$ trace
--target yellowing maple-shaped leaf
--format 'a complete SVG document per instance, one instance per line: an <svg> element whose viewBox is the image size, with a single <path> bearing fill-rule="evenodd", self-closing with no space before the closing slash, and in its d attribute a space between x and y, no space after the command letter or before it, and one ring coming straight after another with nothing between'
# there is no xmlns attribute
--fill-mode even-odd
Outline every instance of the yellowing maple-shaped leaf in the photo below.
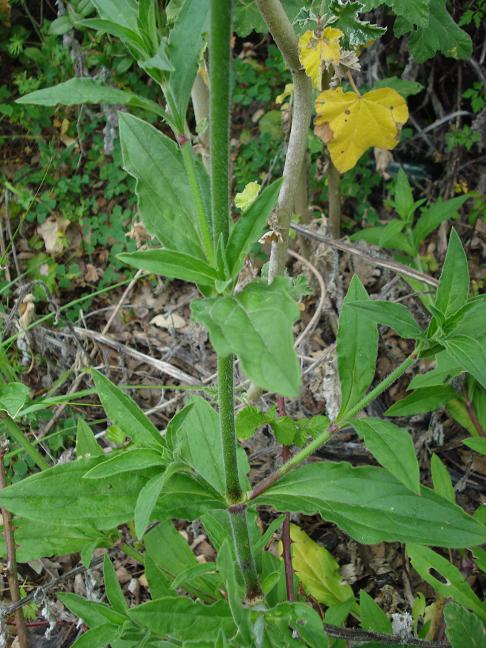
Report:
<svg viewBox="0 0 486 648"><path fill-rule="evenodd" d="M307 75L311 78L313 86L318 90L321 90L322 77L324 69L328 68L331 63L335 65L339 62L341 55L341 48L339 42L344 35L342 31L336 28L328 27L320 34L311 30L306 31L299 39L299 59Z"/></svg>
<svg viewBox="0 0 486 648"><path fill-rule="evenodd" d="M409 114L406 102L396 91L390 88L383 88L360 95L355 92L344 92L341 87L321 92L316 101L316 133L326 142L332 161L338 170L343 173L354 167L359 159L368 148L373 147L390 150L397 145L401 128L408 119Z"/></svg>

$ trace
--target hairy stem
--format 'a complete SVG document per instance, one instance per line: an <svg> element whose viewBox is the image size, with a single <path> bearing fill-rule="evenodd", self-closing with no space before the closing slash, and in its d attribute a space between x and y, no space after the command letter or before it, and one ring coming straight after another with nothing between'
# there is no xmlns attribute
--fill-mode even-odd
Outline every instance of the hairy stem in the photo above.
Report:
<svg viewBox="0 0 486 648"><path fill-rule="evenodd" d="M231 25L233 2L226 0L210 0L210 31L209 44L211 103L210 111L211 200L212 204L213 238L217 246L222 239L223 245L227 242L230 222L229 199L229 129L230 121ZM234 382L233 367L233 356L218 357L218 387L220 428L223 450L226 498L229 504L242 500L242 492L239 478L237 460L237 441L235 427L233 386ZM245 507L231 507L229 511L235 550L241 572L245 585L245 598L248 603L254 602L262 597L250 542Z"/></svg>
<svg viewBox="0 0 486 648"><path fill-rule="evenodd" d="M283 173L283 182L279 195L276 213L276 226L281 236L281 241L272 243L269 271L269 283L277 276L283 274L286 262L290 223L295 199L295 193L301 178L302 167L307 147L307 140L312 111L312 105L311 82L301 67L298 54L298 42L297 37L280 0L256 0L256 4L288 66L292 75L294 93L293 104L292 123Z"/></svg>
<svg viewBox="0 0 486 648"><path fill-rule="evenodd" d="M26 437L23 432L13 419L8 415L7 415L0 419L0 430L4 430L8 436L21 446L42 471L50 467L48 463L37 449Z"/></svg>
<svg viewBox="0 0 486 648"><path fill-rule="evenodd" d="M232 0L211 0L210 11L209 57L210 71L210 154L211 176L211 192L213 227L213 236L215 245L219 245L220 236L226 244L229 233L229 153L230 107L231 53L231 42Z"/></svg>
<svg viewBox="0 0 486 648"><path fill-rule="evenodd" d="M10 513L4 508L0 509L3 520L3 530L5 539L7 570L7 575L9 586L11 601L13 605L20 600L20 590L18 580L16 554L16 548L14 536L14 529ZM29 648L30 644L22 608L15 610L15 622L17 633L17 637L20 648ZM0 489L6 488L6 477L4 463L4 456L2 452L0 455Z"/></svg>

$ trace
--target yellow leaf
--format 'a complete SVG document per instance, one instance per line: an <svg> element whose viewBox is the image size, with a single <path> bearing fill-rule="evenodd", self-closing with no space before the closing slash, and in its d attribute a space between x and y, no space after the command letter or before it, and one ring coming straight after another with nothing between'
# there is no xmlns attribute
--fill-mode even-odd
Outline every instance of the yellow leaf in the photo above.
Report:
<svg viewBox="0 0 486 648"><path fill-rule="evenodd" d="M306 73L311 78L314 89L321 90L322 76L324 69L329 67L330 64L337 64L341 56L341 50L339 42L343 36L343 32L335 28L329 27L323 30L320 36L315 32L311 30L306 31L299 39L299 58Z"/></svg>
<svg viewBox="0 0 486 648"><path fill-rule="evenodd" d="M390 150L398 144L401 126L408 120L409 115L406 101L392 88L384 88L371 91L361 96L353 92L343 92L342 87L321 92L316 101L316 132L327 144L332 161L338 170L343 173L354 167L359 159L368 148L373 147Z"/></svg>
<svg viewBox="0 0 486 648"><path fill-rule="evenodd" d="M323 547L315 542L301 529L295 525L291 525L292 554L294 570L306 593L324 605L330 606L347 601L354 597L352 587L341 582L339 566L332 554Z"/></svg>
<svg viewBox="0 0 486 648"><path fill-rule="evenodd" d="M242 192L236 194L235 199L235 206L239 209L244 211L255 201L259 194L261 187L260 183L254 182L249 182L245 187Z"/></svg>

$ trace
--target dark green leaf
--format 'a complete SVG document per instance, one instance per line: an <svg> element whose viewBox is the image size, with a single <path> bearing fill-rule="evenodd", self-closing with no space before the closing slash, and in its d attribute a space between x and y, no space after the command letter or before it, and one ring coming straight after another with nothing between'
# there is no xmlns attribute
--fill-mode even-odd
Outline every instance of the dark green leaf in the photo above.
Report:
<svg viewBox="0 0 486 648"><path fill-rule="evenodd" d="M169 87L180 114L184 120L192 88L198 68L200 55L203 46L203 34L207 29L209 6L209 2L198 0L186 0L178 14L174 25L169 34L168 53L175 70L170 76Z"/></svg>
<svg viewBox="0 0 486 648"><path fill-rule="evenodd" d="M359 401L371 384L375 373L378 345L378 331L375 323L350 306L351 302L368 300L367 292L356 275L352 279L341 311L336 345L339 375L341 387L341 406L340 415L342 416L354 405Z"/></svg>
<svg viewBox="0 0 486 648"><path fill-rule="evenodd" d="M255 500L258 504L268 504L280 511L299 512L308 515L318 513L325 519L333 522L359 542L366 544L397 541L416 542L447 547L463 547L479 545L486 541L486 528L468 515L459 507L448 502L427 488L422 487L420 497L414 494L385 470L374 467L353 467L346 463L333 463L327 462L306 465L286 475Z"/></svg>
<svg viewBox="0 0 486 648"><path fill-rule="evenodd" d="M119 260L131 266L156 274L175 279L191 282L204 286L214 286L215 281L224 279L218 272L204 261L188 254L166 249L149 249L128 253L124 253L117 255Z"/></svg>
<svg viewBox="0 0 486 648"><path fill-rule="evenodd" d="M115 453L114 456L106 458L101 462L86 473L83 477L85 479L96 479L108 477L122 473L138 471L157 466L165 466L166 462L163 459L161 454L155 450L148 448L133 448Z"/></svg>
<svg viewBox="0 0 486 648"><path fill-rule="evenodd" d="M281 179L274 182L262 191L255 201L250 206L240 217L232 229L226 249L226 255L229 271L231 277L236 277L240 270L243 264L245 256L249 253L252 245L258 241L276 203L282 181Z"/></svg>
<svg viewBox="0 0 486 648"><path fill-rule="evenodd" d="M455 503L455 493L450 475L444 464L436 454L434 453L431 460L431 471L434 490L437 494L454 503Z"/></svg>
<svg viewBox="0 0 486 648"><path fill-rule="evenodd" d="M459 366L469 373L486 389L486 348L476 339L462 335L455 335L443 340L448 353Z"/></svg>
<svg viewBox="0 0 486 648"><path fill-rule="evenodd" d="M351 49L353 49L360 45L364 45L381 37L386 31L386 29L362 19L357 15L364 11L362 2L344 2L341 0L331 0L327 13L329 23L332 27L340 29L344 34L345 45Z"/></svg>
<svg viewBox="0 0 486 648"><path fill-rule="evenodd" d="M486 622L486 608L474 592L463 574L445 558L427 547L414 544L407 544L407 551L413 567L425 581L431 585L435 591L446 599L451 598L456 602L477 614L482 620ZM443 577L439 580L431 571Z"/></svg>
<svg viewBox="0 0 486 648"><path fill-rule="evenodd" d="M439 386L426 387L415 390L403 399L393 404L385 413L386 416L408 416L426 413L434 410L445 405L450 400L456 397L456 392L450 385L441 385Z"/></svg>
<svg viewBox="0 0 486 648"><path fill-rule="evenodd" d="M82 458L95 457L104 455L102 448L98 444L94 435L88 424L81 418L79 418L77 426L76 445L76 458Z"/></svg>
<svg viewBox="0 0 486 648"><path fill-rule="evenodd" d="M446 635L451 643L452 648L483 648L486 644L486 628L483 622L474 614L454 603L450 602L445 607L444 612L444 616L446 623Z"/></svg>
<svg viewBox="0 0 486 648"><path fill-rule="evenodd" d="M166 248L190 255L202 259L206 259L199 240L196 213L191 190L188 181L180 151L175 143L152 126L144 121L124 113L120 115L120 137L125 170L137 180L136 188L141 216L148 232L157 237Z"/></svg>
<svg viewBox="0 0 486 648"><path fill-rule="evenodd" d="M128 608L127 604L116 573L108 554L104 554L103 573L106 595L111 606L114 610L124 615Z"/></svg>
<svg viewBox="0 0 486 648"><path fill-rule="evenodd" d="M153 515L154 519L162 519L177 518L189 520L194 520L210 510L226 508L226 501L210 484L200 477L178 472L171 476L165 484L164 488L157 502Z"/></svg>
<svg viewBox="0 0 486 648"><path fill-rule="evenodd" d="M78 527L84 524L90 524L99 529L111 529L131 519L139 491L154 473L152 468L146 472L124 473L108 478L95 480L82 479L83 475L100 462L100 458L83 459L63 464L59 464L54 467L33 475L4 489L0 495L0 505L21 516L49 524Z"/></svg>
<svg viewBox="0 0 486 648"><path fill-rule="evenodd" d="M243 369L249 378L258 385L269 391L290 397L298 396L300 384L300 368L293 344L292 325L299 317L298 307L288 293L286 279L277 277L270 286L264 281L252 282L239 293L230 297L218 297L195 301L191 305L193 317L208 327L211 342L217 353L223 357L234 353L239 358Z"/></svg>
<svg viewBox="0 0 486 648"><path fill-rule="evenodd" d="M466 304L469 292L469 275L467 258L460 239L455 230L452 228L450 236L448 248L439 283L434 304L437 309L442 312L445 318L447 319L454 315L460 308Z"/></svg>
<svg viewBox="0 0 486 648"><path fill-rule="evenodd" d="M236 630L227 601L220 601L210 606L182 597L167 597L145 603L130 610L129 615L135 623L146 627L153 632L161 636L171 635L180 640L196 640L201 641L213 639L221 629L227 636L232 636Z"/></svg>
<svg viewBox="0 0 486 648"><path fill-rule="evenodd" d="M360 603L361 627L365 630L387 634L392 634L392 625L388 617L371 596L362 588L360 591Z"/></svg>
<svg viewBox="0 0 486 648"><path fill-rule="evenodd" d="M255 432L259 428L274 420L274 416L269 416L269 414L263 412L257 408L252 406L248 406L241 410L236 417L236 431L237 435L240 440L245 440L251 437Z"/></svg>
<svg viewBox="0 0 486 648"><path fill-rule="evenodd" d="M412 438L407 431L394 425L388 421L381 419L368 417L361 419L355 419L351 423L377 461L408 488L413 492L420 495L420 472Z"/></svg>
<svg viewBox="0 0 486 648"><path fill-rule="evenodd" d="M404 16L414 25L426 26L429 22L430 4L431 0L360 0L363 4L362 11L369 11L381 5L385 4L398 16Z"/></svg>
<svg viewBox="0 0 486 648"><path fill-rule="evenodd" d="M408 310L403 304L376 300L364 300L362 301L351 301L347 302L350 308L358 310L358 316L363 320L367 319L373 323L385 325L396 331L401 337L411 339L419 339L424 333Z"/></svg>
<svg viewBox="0 0 486 648"><path fill-rule="evenodd" d="M425 88L422 84L416 81L412 81L407 79L403 79L396 77L390 77L378 81L374 84L373 89L387 88L391 88L397 91L402 96L405 98L419 94Z"/></svg>
<svg viewBox="0 0 486 648"><path fill-rule="evenodd" d="M98 371L93 369L92 374L96 389L102 405L107 415L111 420L117 426L138 445L162 447L163 443L162 437L150 420L143 412L134 401Z"/></svg>
<svg viewBox="0 0 486 648"><path fill-rule="evenodd" d="M438 227L443 222L457 217L459 208L468 200L469 195L463 195L445 201L440 199L422 211L421 215L413 229L413 234L414 242L417 247L425 240L428 235Z"/></svg>
<svg viewBox="0 0 486 648"><path fill-rule="evenodd" d="M72 613L81 618L86 625L91 628L108 623L115 625L120 625L124 623L126 619L125 614L121 614L107 605L103 603L92 601L72 593L66 592L56 594L61 601Z"/></svg>

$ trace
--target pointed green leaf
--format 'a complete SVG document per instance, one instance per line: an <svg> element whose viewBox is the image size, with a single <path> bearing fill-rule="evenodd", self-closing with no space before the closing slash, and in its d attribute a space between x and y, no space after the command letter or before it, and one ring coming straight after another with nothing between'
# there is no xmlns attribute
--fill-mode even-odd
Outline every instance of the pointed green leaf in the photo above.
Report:
<svg viewBox="0 0 486 648"><path fill-rule="evenodd" d="M384 325L389 327L396 331L400 337L408 339L419 339L424 333L415 320L407 308L402 304L376 300L364 300L362 301L348 301L349 307L359 311L358 315L364 320L367 319L374 323Z"/></svg>
<svg viewBox="0 0 486 648"><path fill-rule="evenodd" d="M76 456L78 459L83 458L104 456L103 450L99 445L89 425L81 418L79 418L77 426L76 443Z"/></svg>
<svg viewBox="0 0 486 648"><path fill-rule="evenodd" d="M179 640L196 640L201 641L214 639L220 629L228 636L232 636L236 630L227 601L221 601L209 606L188 598L175 596L163 598L143 604L129 610L129 616L137 625L141 625L160 636L170 635L175 636Z"/></svg>
<svg viewBox="0 0 486 648"><path fill-rule="evenodd" d="M425 581L431 585L435 591L446 599L451 598L456 602L477 614L482 620L486 622L486 608L474 592L461 571L445 558L429 548L414 544L407 544L407 551L413 567ZM433 575L432 571L441 576L440 580Z"/></svg>
<svg viewBox="0 0 486 648"><path fill-rule="evenodd" d="M446 623L446 635L451 643L452 648L481 648L486 645L486 627L482 621L477 616L461 607L455 603L451 602L444 607L444 616Z"/></svg>
<svg viewBox="0 0 486 648"><path fill-rule="evenodd" d="M158 238L161 243L169 249L188 254L201 259L205 258L199 239L194 201L185 170L180 150L175 143L148 123L123 112L120 116L120 136L124 166L125 170L137 180L136 190L140 212L147 231Z"/></svg>
<svg viewBox="0 0 486 648"><path fill-rule="evenodd" d="M298 396L300 384L300 369L296 353L293 346L292 324L300 317L298 307L288 293L286 279L278 277L270 286L262 281L253 282L245 287L240 293L230 297L216 297L193 302L191 306L193 318L207 326L212 344L218 354L224 357L234 353L239 359L243 369L249 378L258 385L269 391L290 397Z"/></svg>
<svg viewBox="0 0 486 648"><path fill-rule="evenodd" d="M426 413L434 410L447 404L449 400L456 398L456 391L449 385L441 385L439 386L426 387L415 390L403 399L393 404L385 413L386 416L408 416Z"/></svg>
<svg viewBox="0 0 486 648"><path fill-rule="evenodd" d="M431 473L434 490L437 494L454 503L455 503L455 493L450 475L446 467L439 457L434 453L431 460Z"/></svg>
<svg viewBox="0 0 486 648"><path fill-rule="evenodd" d="M391 622L385 613L370 595L364 590L364 589L360 589L360 605L361 627L365 630L387 634L392 634L392 626Z"/></svg>
<svg viewBox="0 0 486 648"><path fill-rule="evenodd" d="M468 438L463 440L464 444L479 454L486 455L486 438Z"/></svg>
<svg viewBox="0 0 486 648"><path fill-rule="evenodd" d="M134 513L135 530L137 538L141 539L150 520L154 508L167 478L165 473L154 475L145 485L141 490L138 497Z"/></svg>
<svg viewBox="0 0 486 648"><path fill-rule="evenodd" d="M218 272L204 261L185 253L164 249L150 249L127 253L123 253L116 256L119 260L131 266L156 274L193 283L204 286L214 286L215 281L224 279Z"/></svg>
<svg viewBox="0 0 486 648"><path fill-rule="evenodd" d="M384 469L373 467L353 467L346 463L325 462L309 464L290 472L256 499L254 503L271 505L280 511L298 512L307 515L318 513L325 519L335 523L357 541L366 544L374 544L384 541L418 542L437 546L452 547L478 546L486 541L486 527L469 516L459 507L442 498L426 487L422 487L420 496L413 493Z"/></svg>
<svg viewBox="0 0 486 648"><path fill-rule="evenodd" d="M422 211L421 215L413 229L413 234L414 242L417 247L425 240L427 236L437 228L441 223L454 218L458 217L458 211L463 204L468 200L469 195L463 195L445 201L440 199Z"/></svg>
<svg viewBox="0 0 486 648"><path fill-rule="evenodd" d="M74 614L83 620L83 622L91 628L108 623L115 625L122 625L126 620L125 614L120 613L103 603L92 601L75 594L67 592L61 592L56 595L66 607Z"/></svg>
<svg viewBox="0 0 486 648"><path fill-rule="evenodd" d="M283 180L279 179L264 189L254 202L250 206L238 219L231 232L226 249L226 256L231 277L236 277L242 267L245 257L249 252L253 244L257 242L262 232L268 221L276 203L279 191Z"/></svg>
<svg viewBox="0 0 486 648"><path fill-rule="evenodd" d="M341 404L340 415L344 415L349 409L359 401L371 384L375 373L378 345L378 332L375 322L365 317L355 309L350 306L350 302L363 301L368 299L367 293L356 274L352 279L341 311L336 345L339 375L341 387Z"/></svg>
<svg viewBox="0 0 486 648"><path fill-rule="evenodd" d="M110 604L113 609L121 614L125 614L128 608L127 604L116 573L108 554L104 554L103 573L106 595Z"/></svg>
<svg viewBox="0 0 486 648"><path fill-rule="evenodd" d="M414 206L414 196L407 176L402 167L400 167L395 184L394 206L399 215L404 221L408 221Z"/></svg>
<svg viewBox="0 0 486 648"><path fill-rule="evenodd" d="M439 283L437 290L435 302L435 307L440 310L447 319L454 315L460 308L466 304L469 292L469 275L467 258L460 239L455 230L453 229L450 236L448 248Z"/></svg>
<svg viewBox="0 0 486 648"><path fill-rule="evenodd" d="M29 388L24 384L16 382L0 385L0 411L4 411L14 419L16 418L29 398L30 392Z"/></svg>
<svg viewBox="0 0 486 648"><path fill-rule="evenodd" d="M130 449L121 451L108 458L104 454L105 460L89 470L83 477L83 479L97 479L110 477L117 474L143 470L157 466L165 466L162 456L159 452L148 448L132 448Z"/></svg>
<svg viewBox="0 0 486 648"><path fill-rule="evenodd" d="M106 646L111 644L117 637L120 631L120 627L106 622L105 624L94 627L84 633L72 644L71 648L106 648Z"/></svg>
<svg viewBox="0 0 486 648"><path fill-rule="evenodd" d="M362 419L355 419L351 423L359 435L364 441L366 446L379 463L414 493L420 495L420 472L411 435L405 430L383 419L366 417Z"/></svg>
<svg viewBox="0 0 486 648"><path fill-rule="evenodd" d="M476 339L463 335L455 335L448 338L443 341L448 353L455 362L462 368L469 373L486 389L486 348Z"/></svg>
<svg viewBox="0 0 486 648"><path fill-rule="evenodd" d="M149 419L132 399L98 371L93 369L92 374L96 389L102 405L107 415L115 425L116 425L137 444L147 446L154 446L159 447L163 445L163 441L161 435Z"/></svg>

